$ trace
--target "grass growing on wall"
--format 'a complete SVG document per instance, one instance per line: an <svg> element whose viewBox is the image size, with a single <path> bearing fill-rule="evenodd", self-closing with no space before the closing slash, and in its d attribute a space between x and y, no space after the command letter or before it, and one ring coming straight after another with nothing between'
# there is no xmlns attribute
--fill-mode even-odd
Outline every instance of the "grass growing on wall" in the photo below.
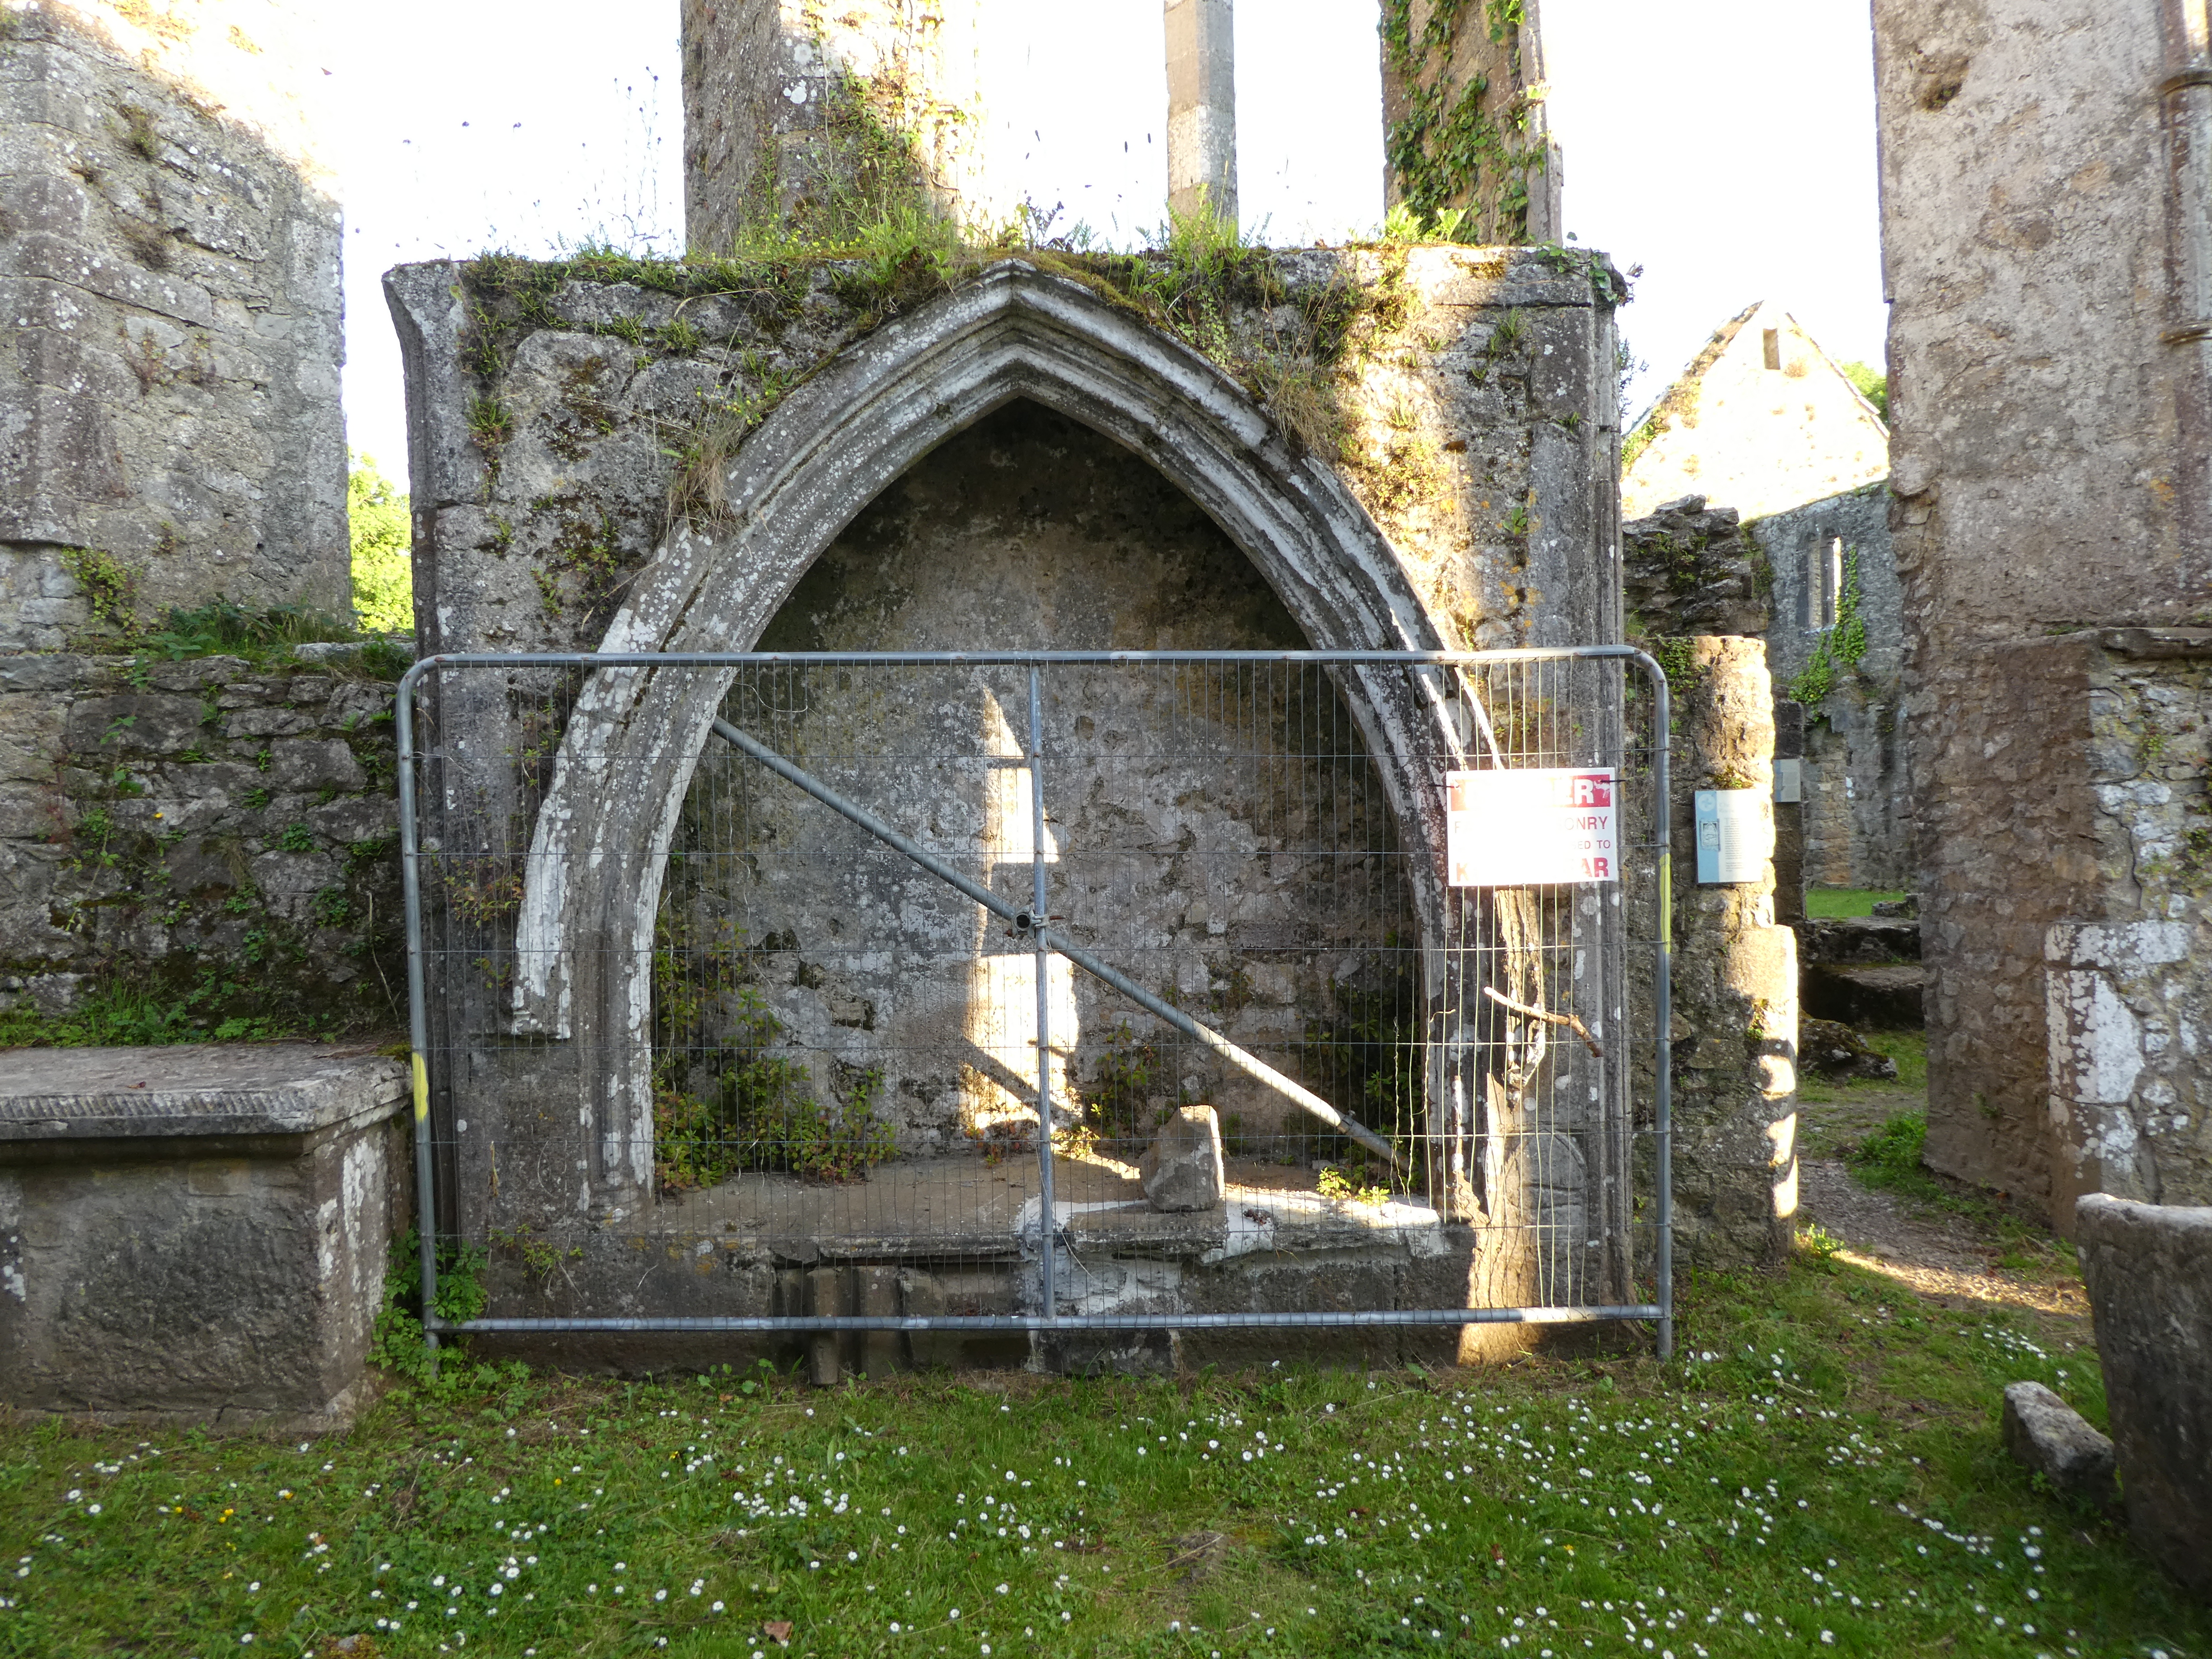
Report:
<svg viewBox="0 0 2212 1659"><path fill-rule="evenodd" d="M18 1542L0 1600L0 1653L66 1656L126 1651L324 1653L470 1654L1259 1656L1496 1651L1530 1659L1626 1652L1689 1659L1791 1651L2018 1656L2204 1653L2212 1644L2212 1611L2186 1604L2111 1522L2043 1491L2003 1453L1995 1428L2002 1384L2033 1376L2102 1420L2098 1365L2062 1320L1986 1307L1939 1308L1877 1274L1808 1252L1767 1274L1686 1277L1681 1310L1685 1361L1536 1359L1480 1373L1282 1369L1179 1382L909 1376L816 1392L759 1370L633 1385L450 1359L436 1386L400 1385L349 1435L279 1443L57 1423L0 1425L0 1522Z"/></svg>
<svg viewBox="0 0 2212 1659"><path fill-rule="evenodd" d="M167 999L136 985L115 984L100 988L81 997L67 1012L46 1015L27 997L0 1011L0 1049L21 1047L136 1047L211 1042L257 1042L312 1035L305 1027L282 1018L228 1016L216 1020L204 1012L224 1000L214 987L198 997L190 991Z"/></svg>

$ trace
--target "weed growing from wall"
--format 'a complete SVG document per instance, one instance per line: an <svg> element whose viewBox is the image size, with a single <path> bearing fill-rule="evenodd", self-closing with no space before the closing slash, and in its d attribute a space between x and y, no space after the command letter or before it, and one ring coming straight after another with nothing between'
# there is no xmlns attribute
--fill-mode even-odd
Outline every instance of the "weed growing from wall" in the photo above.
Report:
<svg viewBox="0 0 2212 1659"><path fill-rule="evenodd" d="M148 988L138 975L120 975L82 994L67 1012L43 1015L27 998L0 1011L0 1048L161 1046L213 1042L260 1042L314 1035L311 1026L283 1015L213 1017L227 1000L223 982L211 974L179 993L165 996Z"/></svg>
<svg viewBox="0 0 2212 1659"><path fill-rule="evenodd" d="M421 1289L421 1241L416 1228L410 1227L393 1243L385 1282L384 1297L374 1324L368 1357L376 1364L422 1387L436 1381L450 1388L460 1384L464 1375L458 1366L450 1372L438 1372L424 1338ZM488 1251L445 1238L437 1243L437 1286L434 1306L440 1319L464 1322L482 1316L489 1299L482 1276L489 1261Z"/></svg>
<svg viewBox="0 0 2212 1659"><path fill-rule="evenodd" d="M91 613L94 635L105 634L126 643L136 636L140 625L136 609L137 574L105 550L86 548L67 548L60 555L64 568L77 582Z"/></svg>
<svg viewBox="0 0 2212 1659"><path fill-rule="evenodd" d="M879 1068L840 1067L840 1084L825 1101L809 1071L782 1047L785 1028L753 983L741 941L732 935L702 946L681 908L665 906L658 925L653 963L655 1007L653 1079L656 1176L665 1188L702 1188L747 1171L784 1171L825 1182L852 1182L897 1152L895 1130L874 1111L883 1078Z"/></svg>

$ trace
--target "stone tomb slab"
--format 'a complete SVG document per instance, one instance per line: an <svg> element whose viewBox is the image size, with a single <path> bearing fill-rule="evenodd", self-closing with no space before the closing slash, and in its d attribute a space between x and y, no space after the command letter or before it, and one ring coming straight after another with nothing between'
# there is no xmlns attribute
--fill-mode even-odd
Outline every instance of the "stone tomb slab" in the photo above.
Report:
<svg viewBox="0 0 2212 1659"><path fill-rule="evenodd" d="M343 1426L364 1399L366 1357L395 1223L404 1216L405 1067L362 1048L287 1043L14 1051L0 1056L0 1402L33 1413L295 1431Z"/></svg>

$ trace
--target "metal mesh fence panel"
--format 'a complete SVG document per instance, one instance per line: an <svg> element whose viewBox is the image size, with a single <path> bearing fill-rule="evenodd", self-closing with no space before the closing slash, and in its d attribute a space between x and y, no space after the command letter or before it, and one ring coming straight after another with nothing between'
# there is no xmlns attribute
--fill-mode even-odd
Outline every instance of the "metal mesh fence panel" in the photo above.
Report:
<svg viewBox="0 0 2212 1659"><path fill-rule="evenodd" d="M1662 1000L1663 681L1633 652L430 659L410 675L403 729L420 1128L434 1329L850 1331L860 1363L927 1358L933 1333L1660 1317L1665 1299ZM1494 771L1611 773L1622 844L1598 880L1455 886L1448 858L1455 776Z"/></svg>

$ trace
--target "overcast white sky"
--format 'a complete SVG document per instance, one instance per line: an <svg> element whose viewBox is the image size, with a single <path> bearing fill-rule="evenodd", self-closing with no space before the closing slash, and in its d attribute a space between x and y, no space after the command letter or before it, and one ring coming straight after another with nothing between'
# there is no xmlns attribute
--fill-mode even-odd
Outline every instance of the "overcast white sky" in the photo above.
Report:
<svg viewBox="0 0 2212 1659"><path fill-rule="evenodd" d="M1711 0L1687 11L1635 0L1543 0L1554 129L1566 149L1566 222L1583 243L1645 270L1621 321L1632 350L1651 366L1631 396L1638 408L1684 365L1715 325L1757 298L1780 300L1833 356L1881 363L1885 318L1880 285L1870 40L1867 0ZM392 264L499 246L535 254L591 238L672 253L681 248L680 118L675 0L611 7L560 0L386 0L343 9L331 64L333 149L347 220L345 402L350 441L398 477L404 471L403 392L397 347L378 280ZM997 155L1015 170L1016 191L1125 243L1165 216L1161 0L991 0ZM1237 15L1240 182L1245 228L1280 244L1371 232L1382 216L1376 0L1240 0ZM617 16L640 19L625 38L609 26Z"/></svg>

